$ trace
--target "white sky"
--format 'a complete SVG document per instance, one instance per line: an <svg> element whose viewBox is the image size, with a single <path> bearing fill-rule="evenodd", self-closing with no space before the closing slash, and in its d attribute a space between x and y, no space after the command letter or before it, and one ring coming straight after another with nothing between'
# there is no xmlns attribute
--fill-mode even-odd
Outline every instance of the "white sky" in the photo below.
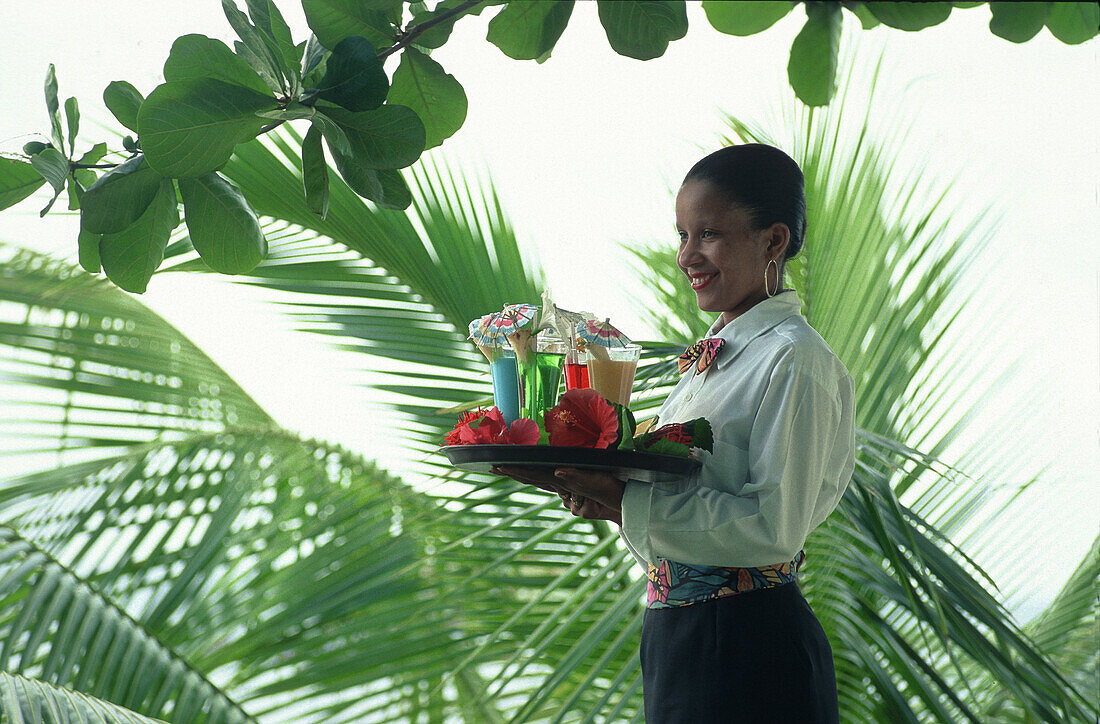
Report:
<svg viewBox="0 0 1100 724"><path fill-rule="evenodd" d="M1036 431L1035 447L1052 467L1043 514L1063 516L1058 539L1042 541L1036 576L1037 598L1048 599L1085 552L1100 526L1097 434L1100 352L1097 240L1100 101L1096 92L1099 41L1065 47L1045 31L1023 46L990 35L987 8L956 10L942 26L912 34L881 28L866 32L846 13L845 29L857 42L860 67L869 68L885 47L885 71L880 82L879 138L890 137L892 114L911 124L902 143L889 146L903 172L923 165L931 184L957 179L955 199L975 213L990 204L1004 216L994 250L1000 309L993 319L1025 358L1018 389L1003 389L991 415L1031 387L1045 386L1045 402L1024 421ZM764 124L774 119L791 94L785 76L788 50L806 15L800 7L767 32L741 40L713 32L697 4L689 3L691 30L660 59L640 63L612 53L598 24L595 3L580 2L552 58L543 65L510 60L484 40L487 17L462 20L450 42L433 56L464 85L471 106L466 124L441 150L452 163L491 178L520 237L537 250L558 304L608 316L635 339L649 336L633 312L635 290L618 243L673 241L671 195L686 170L725 133L721 111ZM41 88L48 63L56 64L62 99L75 94L82 104L85 138L108 138L93 129L94 120L117 128L99 99L110 80L127 79L147 94L160 80L160 70L175 37L192 32L232 40L218 0L100 0L43 0L30 6L6 2L0 12L4 41L0 49L0 150L13 151L48 127ZM360 376L327 353L316 339L287 336L288 325L249 292L225 292L217 279L156 277L144 299L208 351L286 426L374 456L399 473L402 463L376 444L370 423L358 418ZM62 216L38 220L38 198L0 214L0 239L75 256L76 220ZM307 36L297 2L279 3L301 40Z"/></svg>

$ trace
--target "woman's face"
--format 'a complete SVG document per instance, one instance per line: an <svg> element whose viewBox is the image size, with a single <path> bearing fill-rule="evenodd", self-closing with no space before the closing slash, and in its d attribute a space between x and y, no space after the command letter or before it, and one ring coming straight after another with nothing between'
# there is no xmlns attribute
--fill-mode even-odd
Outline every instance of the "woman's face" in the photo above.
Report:
<svg viewBox="0 0 1100 724"><path fill-rule="evenodd" d="M725 325L766 297L763 274L770 258L778 258L772 241L777 226L786 231L786 225L778 224L763 230L753 230L748 213L738 205L732 204L709 182L689 181L683 185L677 196L675 208L680 241L676 259L678 267L685 273L696 295L699 308L704 311L721 313L721 322Z"/></svg>

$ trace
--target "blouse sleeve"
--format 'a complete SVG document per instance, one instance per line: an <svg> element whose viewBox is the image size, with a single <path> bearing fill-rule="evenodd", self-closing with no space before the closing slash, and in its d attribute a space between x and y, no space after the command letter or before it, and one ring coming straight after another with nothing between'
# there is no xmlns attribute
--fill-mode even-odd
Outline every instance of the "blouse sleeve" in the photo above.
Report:
<svg viewBox="0 0 1100 724"><path fill-rule="evenodd" d="M774 368L749 431L747 450L718 440L698 484L651 485L633 481L626 484L622 507L624 540L637 559L652 562L657 556L686 563L731 566L760 566L792 560L804 544L806 536L833 511L853 472L854 441L851 379L845 371L828 383L798 366L782 365Z"/></svg>

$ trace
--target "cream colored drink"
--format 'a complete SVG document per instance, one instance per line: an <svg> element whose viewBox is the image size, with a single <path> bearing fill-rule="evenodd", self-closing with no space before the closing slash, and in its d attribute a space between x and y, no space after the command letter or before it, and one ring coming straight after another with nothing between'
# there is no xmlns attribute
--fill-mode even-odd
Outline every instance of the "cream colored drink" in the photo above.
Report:
<svg viewBox="0 0 1100 724"><path fill-rule="evenodd" d="M627 406L629 402L641 347L634 346L606 349L591 344L588 349L587 359L590 387L609 401Z"/></svg>

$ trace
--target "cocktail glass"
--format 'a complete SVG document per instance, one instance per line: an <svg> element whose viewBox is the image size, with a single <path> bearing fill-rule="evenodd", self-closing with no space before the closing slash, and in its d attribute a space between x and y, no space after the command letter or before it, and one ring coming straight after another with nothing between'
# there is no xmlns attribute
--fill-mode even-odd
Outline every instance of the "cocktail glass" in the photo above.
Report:
<svg viewBox="0 0 1100 724"><path fill-rule="evenodd" d="M526 354L517 353L517 363L520 403L520 416L532 419L539 425L540 429L544 429L544 412L557 404L566 349L565 343L559 338L536 338L536 350L526 350Z"/></svg>
<svg viewBox="0 0 1100 724"><path fill-rule="evenodd" d="M638 345L608 348L597 345L588 345L586 352L590 386L609 401L627 406L629 401L641 349Z"/></svg>
<svg viewBox="0 0 1100 724"><path fill-rule="evenodd" d="M500 410L503 418L509 424L520 416L520 411L517 362L514 350L508 349L498 349L495 358L490 364L490 371L492 379L495 406Z"/></svg>
<svg viewBox="0 0 1100 724"><path fill-rule="evenodd" d="M564 365L565 387L566 390L581 389L586 389L590 387L590 381L586 358L584 355L576 350L569 350L566 357Z"/></svg>

